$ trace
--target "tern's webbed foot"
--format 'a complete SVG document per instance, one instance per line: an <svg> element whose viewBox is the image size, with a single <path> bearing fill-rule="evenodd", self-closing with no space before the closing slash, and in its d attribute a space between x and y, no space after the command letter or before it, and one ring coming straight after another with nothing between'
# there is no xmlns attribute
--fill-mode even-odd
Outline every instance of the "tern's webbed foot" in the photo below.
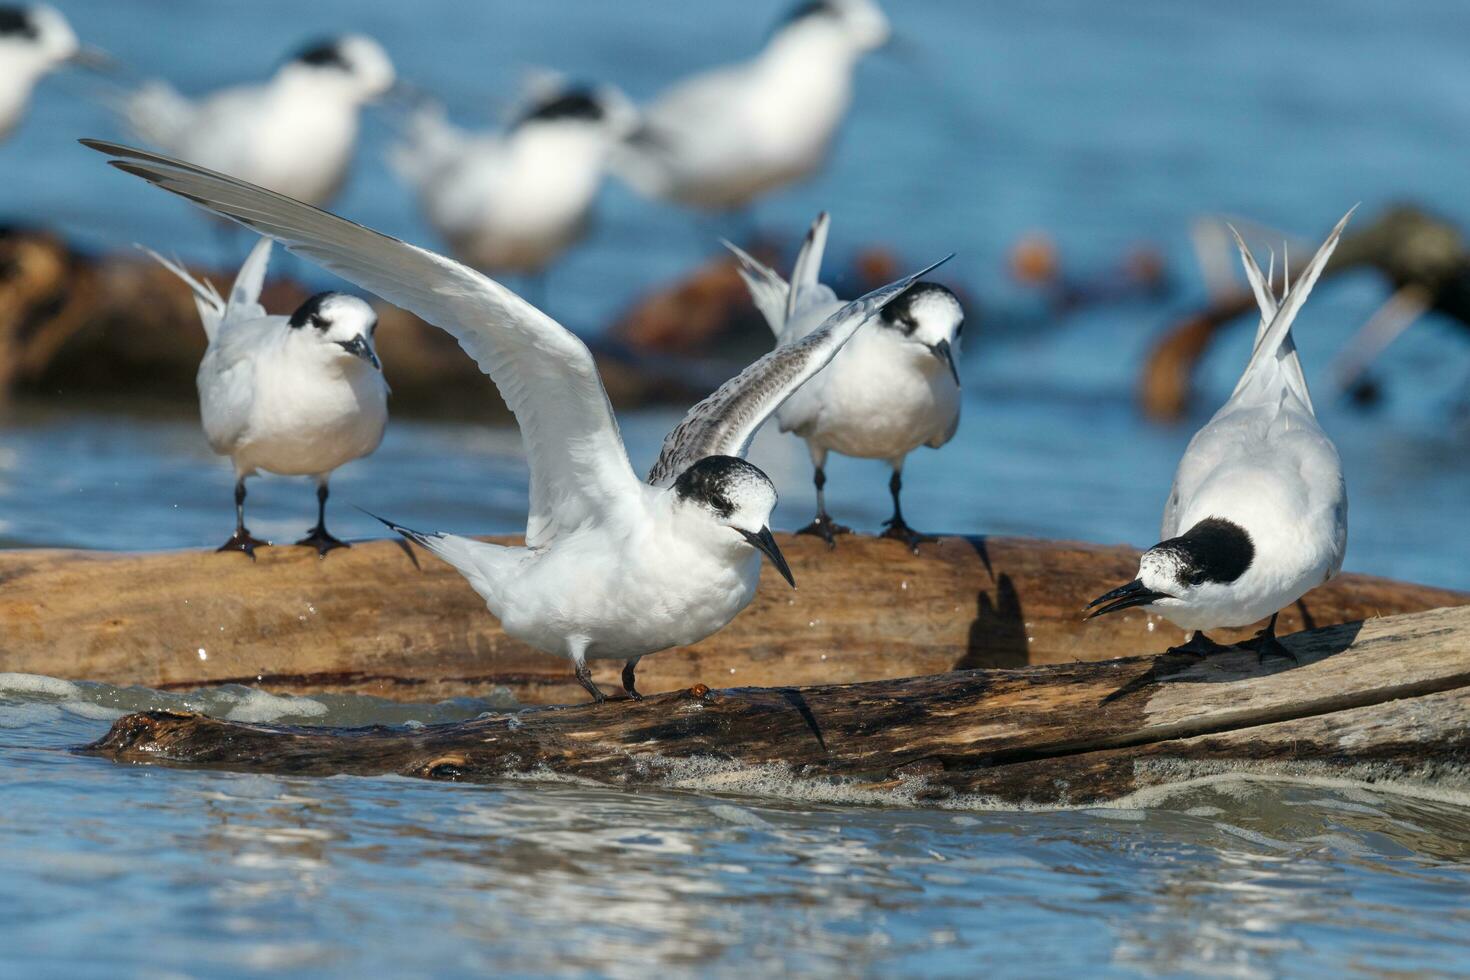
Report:
<svg viewBox="0 0 1470 980"><path fill-rule="evenodd" d="M254 561L256 548L269 546L270 542L257 539L250 535L247 529L241 528L236 531L234 535L216 550L220 552L237 551L245 553Z"/></svg>
<svg viewBox="0 0 1470 980"><path fill-rule="evenodd" d="M1182 644L1169 648L1166 653L1172 655L1184 655L1202 658L1221 653L1228 652L1231 648L1210 639L1201 631L1195 631L1189 640Z"/></svg>
<svg viewBox="0 0 1470 980"><path fill-rule="evenodd" d="M939 539L935 536L918 532L907 525L902 518L892 518L885 522L885 528L880 537L898 540L908 545L914 554L919 554L919 544L935 542Z"/></svg>
<svg viewBox="0 0 1470 980"><path fill-rule="evenodd" d="M337 548L351 548L350 544L334 537L322 526L317 526L306 537L294 543L299 546L311 546L317 549L319 557L325 557L328 552Z"/></svg>
<svg viewBox="0 0 1470 980"><path fill-rule="evenodd" d="M1297 654L1283 644L1273 633L1264 630L1250 640L1240 645L1245 649L1254 650L1257 655L1259 663L1264 663L1268 656L1275 656L1289 659L1295 664L1300 665L1301 661Z"/></svg>
<svg viewBox="0 0 1470 980"><path fill-rule="evenodd" d="M852 533L850 528L836 523L826 512L819 512L810 524L795 532L798 535L811 535L820 537L828 544L829 548L835 548L835 536Z"/></svg>

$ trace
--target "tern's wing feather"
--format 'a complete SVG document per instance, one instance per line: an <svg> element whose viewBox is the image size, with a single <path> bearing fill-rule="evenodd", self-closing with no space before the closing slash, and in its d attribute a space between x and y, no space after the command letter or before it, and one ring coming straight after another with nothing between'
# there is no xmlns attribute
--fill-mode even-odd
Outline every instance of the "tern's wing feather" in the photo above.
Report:
<svg viewBox="0 0 1470 980"><path fill-rule="evenodd" d="M800 385L826 366L857 329L921 277L946 260L869 293L843 306L819 327L797 341L783 345L765 355L695 406L664 440L660 456L647 477L653 486L668 486L691 464L711 455L744 456L757 429Z"/></svg>
<svg viewBox="0 0 1470 980"><path fill-rule="evenodd" d="M88 140L84 144L114 157L113 165L281 242L287 248L451 333L493 380L520 423L531 472L531 497L526 542L533 547L549 541L556 533L601 518L638 488L607 397L587 347L558 323L494 281L458 263L276 193L178 160L120 145Z"/></svg>

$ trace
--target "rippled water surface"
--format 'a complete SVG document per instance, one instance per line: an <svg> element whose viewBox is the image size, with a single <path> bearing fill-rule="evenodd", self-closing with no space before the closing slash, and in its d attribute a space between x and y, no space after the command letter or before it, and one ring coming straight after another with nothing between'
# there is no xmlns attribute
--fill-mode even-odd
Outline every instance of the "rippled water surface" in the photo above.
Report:
<svg viewBox="0 0 1470 980"><path fill-rule="evenodd" d="M625 792L565 784L435 785L399 779L287 779L112 765L68 750L97 738L123 710L183 707L244 720L321 724L432 724L512 707L502 691L443 705L393 705L361 698L283 699L243 689L179 696L0 674L0 974L22 976L561 973L1053 974L1395 975L1470 971L1470 808L1452 792L1279 782L1251 773L1094 811L976 812L785 802L755 776L737 793ZM857 108L827 174L760 207L761 224L788 232L831 207L834 252L882 240L917 261L956 249L951 273L980 296L967 331L965 420L954 445L913 457L905 493L910 519L926 529L1152 543L1168 478L1192 429L1229 390L1249 340L1237 330L1206 357L1198 414L1178 429L1142 423L1132 401L1138 359L1158 330L1201 296L1185 233L1199 211L1236 212L1310 236L1360 199L1366 214L1405 198L1470 221L1463 185L1470 144L1470 10L1455 0L1417 2L1413 15L1374 0L1315 5L1180 3L956 3L889 4L919 56L864 65ZM549 3L302 4L202 5L58 0L87 37L191 90L263 72L300 39L348 24L384 38L406 76L444 93L461 118L487 121L523 66L545 64L618 81L640 98L679 73L755 46L781 3ZM57 399L20 408L0 422L0 545L140 549L216 545L231 529L230 478L189 417L69 407ZM1379 370L1390 397L1368 414L1318 394L1324 422L1342 449L1352 504L1348 569L1470 589L1470 432L1463 411L1470 353L1464 329L1431 318L1407 332ZM193 212L104 171L73 137L117 134L101 112L75 99L75 82L43 85L35 116L0 152L0 215L53 226L97 248L142 242L209 259L217 242ZM514 430L396 418L379 454L335 479L337 530L359 538L376 532L354 503L411 524L474 532L519 530L525 514L525 468ZM571 325L591 332L643 290L687 268L699 245L687 219L612 187L595 233L550 278L551 306ZM1002 273L1007 245L1033 226L1053 232L1071 269L1102 269L1134 241L1155 241L1178 273L1175 299L1104 308L1056 322ZM1320 288L1296 331L1309 378L1321 393L1328 359L1387 293L1370 275ZM397 234L432 242L381 165L386 129L373 119L341 211ZM753 453L784 494L775 524L791 528L810 517L809 465L799 444L765 433ZM839 516L871 530L888 514L883 467L843 461L832 466L829 498ZM305 483L263 478L251 486L252 528L289 541L311 522L313 500ZM636 466L646 466L678 413L651 409L621 419Z"/></svg>

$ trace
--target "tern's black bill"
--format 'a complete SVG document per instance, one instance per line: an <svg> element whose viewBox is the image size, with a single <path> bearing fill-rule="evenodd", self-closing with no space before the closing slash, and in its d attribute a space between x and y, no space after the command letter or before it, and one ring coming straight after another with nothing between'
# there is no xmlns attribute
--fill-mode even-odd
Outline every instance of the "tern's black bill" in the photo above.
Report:
<svg viewBox="0 0 1470 980"><path fill-rule="evenodd" d="M754 533L737 528L750 544L765 555L794 590L796 586L794 578L785 559L775 541L771 531L768 527L763 527L759 533Z"/></svg>
<svg viewBox="0 0 1470 980"><path fill-rule="evenodd" d="M947 339L938 342L930 347L935 356L945 363L949 369L956 384L960 385L960 380L952 349Z"/></svg>
<svg viewBox="0 0 1470 980"><path fill-rule="evenodd" d="M1087 609L1102 606L1085 618L1089 619L1133 607L1151 603L1168 595L1148 589L1140 580L1135 580L1102 595L1088 604Z"/></svg>
<svg viewBox="0 0 1470 980"><path fill-rule="evenodd" d="M349 341L338 341L339 346L348 352L367 361L376 369L381 369L380 361L363 336L360 335Z"/></svg>

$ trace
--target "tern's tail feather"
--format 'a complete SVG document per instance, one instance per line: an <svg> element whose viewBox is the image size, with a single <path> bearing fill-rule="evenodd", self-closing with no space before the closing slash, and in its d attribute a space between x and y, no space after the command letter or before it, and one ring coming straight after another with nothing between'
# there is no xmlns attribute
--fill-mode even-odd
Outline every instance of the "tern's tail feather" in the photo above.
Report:
<svg viewBox="0 0 1470 980"><path fill-rule="evenodd" d="M739 264L739 273L746 285L753 302L777 338L781 336L785 325L789 286L779 274L727 240L722 240L724 245L734 254Z"/></svg>
<svg viewBox="0 0 1470 980"><path fill-rule="evenodd" d="M789 322L808 302L815 298L815 292L820 286L820 273L829 227L829 214L824 211L817 216L807 233L794 264L790 288L787 300L786 318Z"/></svg>
<svg viewBox="0 0 1470 980"><path fill-rule="evenodd" d="M202 282L194 277L175 259L169 259L139 243L134 246L153 259L185 283L191 290L208 340L213 341L225 316L226 310L226 303L212 284L206 281Z"/></svg>
<svg viewBox="0 0 1470 980"><path fill-rule="evenodd" d="M229 300L223 299L212 284L195 278L176 260L168 259L141 244L136 246L184 282L193 292L196 305L208 339L213 341L224 325L246 319L254 319L266 314L259 302L271 251L272 239L263 236L253 248L238 273L231 289Z"/></svg>
<svg viewBox="0 0 1470 980"><path fill-rule="evenodd" d="M1269 359L1282 359L1293 353L1295 348L1290 344L1290 330L1296 316L1300 311L1337 245L1341 234L1356 208L1355 206L1339 221L1297 281L1289 285L1266 329L1259 339L1243 375L1243 379L1252 375L1259 366Z"/></svg>
<svg viewBox="0 0 1470 980"><path fill-rule="evenodd" d="M1278 311L1278 302L1272 290L1272 271L1263 273L1243 239L1233 225L1227 225L1239 250L1246 275L1259 308L1260 316L1256 337L1257 344L1263 339ZM1292 336L1289 329L1281 342L1281 363L1285 371L1287 381L1298 398L1310 411L1314 409ZM1231 396L1238 394L1250 375L1244 373ZM1274 270L1274 254L1272 264Z"/></svg>
<svg viewBox="0 0 1470 980"><path fill-rule="evenodd" d="M458 570L480 594L488 599L495 594L497 585L495 573L500 563L496 558L509 558L512 550L502 546L441 532L421 532L397 524L368 511L364 512L404 538L425 548Z"/></svg>
<svg viewBox="0 0 1470 980"><path fill-rule="evenodd" d="M833 302L836 296L830 288L820 284L820 270L828 232L829 216L823 211L815 220L806 235L794 265L792 281L789 285L780 275L728 241L723 242L735 255L741 265L739 271L755 303L780 343L799 338L787 336L787 326L813 306ZM820 322L813 322L807 329L814 329Z"/></svg>

